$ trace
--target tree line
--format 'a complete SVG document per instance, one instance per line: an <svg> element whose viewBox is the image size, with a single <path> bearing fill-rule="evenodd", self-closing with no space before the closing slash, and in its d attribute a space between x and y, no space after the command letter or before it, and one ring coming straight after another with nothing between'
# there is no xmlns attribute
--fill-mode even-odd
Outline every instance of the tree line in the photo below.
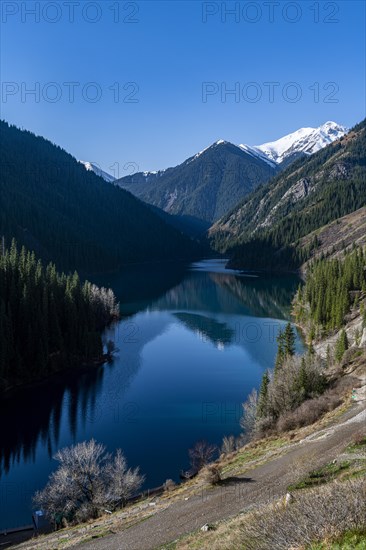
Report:
<svg viewBox="0 0 366 550"><path fill-rule="evenodd" d="M365 174L366 170L366 120L353 128L349 135L309 157L296 161L268 184L261 187L222 220L223 227L232 217L235 221L235 235L239 236L232 238L224 232L215 232L210 242L214 248L230 254L232 267L255 269L283 270L296 269L310 257L311 253L319 244L316 235L309 244L304 246L302 238L316 230L364 206L366 202ZM311 192L296 201L283 200L289 190L302 179L311 183ZM271 219L270 223L266 223L267 217Z"/></svg>
<svg viewBox="0 0 366 550"><path fill-rule="evenodd" d="M11 386L29 382L71 365L100 358L103 352L101 331L110 321L118 316L119 308L112 290L98 287L87 281L82 283L77 273L70 274L58 273L54 264L50 263L45 267L33 252L28 251L23 247L19 250L14 240L9 248L3 248L0 258L0 389L5 389Z"/></svg>
<svg viewBox="0 0 366 550"><path fill-rule="evenodd" d="M302 323L308 321L312 322L316 328L325 331L339 329L343 326L346 315L352 306L358 306L362 301L362 297L366 292L366 252L360 248L356 248L335 259L329 259L322 257L313 261L310 265L305 285L298 290L296 298L296 311L297 319Z"/></svg>
<svg viewBox="0 0 366 550"><path fill-rule="evenodd" d="M338 391L330 386L325 376L325 370L334 359L339 364L350 344L344 327L348 314L352 308L358 309L363 317L363 326L366 327L366 317L364 300L366 293L366 252L361 248L355 248L334 259L321 257L310 264L305 285L299 287L294 303L294 313L298 322L307 327L310 343L307 353L301 356L295 354L295 333L291 323L287 324L285 330L279 332L277 339L278 349L274 368L264 373L259 391L254 389L243 406L242 426L247 434L263 433L269 430L284 430L302 426L315 420L322 414L338 405L340 401ZM323 359L314 353L313 342L315 336L324 336L331 332L340 332L333 349L328 348L327 358ZM358 345L356 337L354 344Z"/></svg>
<svg viewBox="0 0 366 550"><path fill-rule="evenodd" d="M22 245L32 250L46 262L53 261L59 269L67 271L77 269L79 273L101 272L119 270L127 263L197 258L201 252L197 244L167 223L148 206L128 192L115 185L108 183L85 167L63 149L43 138L0 121L1 143L0 161L1 165L0 184L1 205L0 234L6 236L9 241L13 237Z"/></svg>

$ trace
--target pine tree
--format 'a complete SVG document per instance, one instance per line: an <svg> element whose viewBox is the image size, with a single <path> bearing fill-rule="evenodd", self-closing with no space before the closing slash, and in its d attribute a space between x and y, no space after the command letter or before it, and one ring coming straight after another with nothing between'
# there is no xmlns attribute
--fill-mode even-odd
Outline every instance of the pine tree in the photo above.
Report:
<svg viewBox="0 0 366 550"><path fill-rule="evenodd" d="M348 348L349 344L348 345L348 340L346 332L343 328L336 342L335 351L335 357L338 363L339 362L340 362L345 352Z"/></svg>
<svg viewBox="0 0 366 550"><path fill-rule="evenodd" d="M301 362L298 379L298 389L299 393L302 397L303 398L308 395L308 389L309 385L308 374L307 370L305 357L302 357Z"/></svg>
<svg viewBox="0 0 366 550"><path fill-rule="evenodd" d="M57 273L54 266L50 265L45 269L34 253L27 252L23 247L19 253L14 240L10 249L0 256L0 391L16 384L20 384L42 377L55 370L55 362L57 358L57 368L67 367L78 364L87 359L94 359L102 356L101 330L114 318L118 315L118 308L113 291L99 288L86 282L82 285L77 274L69 276Z"/></svg>
<svg viewBox="0 0 366 550"><path fill-rule="evenodd" d="M290 357L294 355L295 353L295 333L293 328L290 322L288 322L285 329L284 334L284 353L285 357Z"/></svg>
<svg viewBox="0 0 366 550"><path fill-rule="evenodd" d="M257 411L257 418L263 418L267 416L268 408L268 389L270 381L268 371L265 371L263 375L260 389L258 398Z"/></svg>
<svg viewBox="0 0 366 550"><path fill-rule="evenodd" d="M284 339L284 335L283 331L280 330L278 335L276 339L277 341L278 346L274 372L276 377L278 373L283 364L283 362L285 358L285 353L284 348L285 344Z"/></svg>

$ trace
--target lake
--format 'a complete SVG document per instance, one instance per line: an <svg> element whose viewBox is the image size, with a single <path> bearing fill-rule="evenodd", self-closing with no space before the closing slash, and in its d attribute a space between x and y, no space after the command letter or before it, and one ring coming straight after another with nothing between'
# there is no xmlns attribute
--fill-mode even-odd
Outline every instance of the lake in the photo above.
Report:
<svg viewBox="0 0 366 550"><path fill-rule="evenodd" d="M207 260L190 265L171 265L137 266L126 269L123 274L94 278L96 284L112 287L121 303L121 320L104 334L104 341L113 340L118 349L112 363L81 373L63 374L33 388L22 391L0 404L1 432L0 469L0 529L31 523L31 495L46 484L49 474L57 466L52 456L57 449L92 438L106 445L109 451L122 448L130 466L139 466L146 478L145 487L157 487L169 478L178 481L180 469L189 467L188 450L196 441L204 439L219 446L224 435L240 433L241 404L253 387L259 387L263 371L273 366L276 353L276 335L289 318L291 301L300 281L294 276L276 277L245 275L225 269L225 260ZM302 351L302 342L298 336L297 350Z"/></svg>

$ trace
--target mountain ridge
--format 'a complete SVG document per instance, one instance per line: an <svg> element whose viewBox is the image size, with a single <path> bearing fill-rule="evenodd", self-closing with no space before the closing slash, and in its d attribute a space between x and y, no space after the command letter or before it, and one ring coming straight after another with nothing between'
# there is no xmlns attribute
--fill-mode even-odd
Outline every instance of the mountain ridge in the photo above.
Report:
<svg viewBox="0 0 366 550"><path fill-rule="evenodd" d="M168 224L148 206L129 193L113 185L109 185L92 171L87 171L83 165L63 149L42 137L0 121L1 139L1 163L0 190L1 200L0 235L5 236L7 242L15 238L19 244L31 249L45 261L53 261L59 269L89 273L101 271L115 271L125 264L139 262L189 259L199 257L196 243Z"/></svg>
<svg viewBox="0 0 366 550"><path fill-rule="evenodd" d="M261 186L247 198L242 201L209 229L209 236L214 249L232 255L231 267L246 268L294 269L309 254L312 243L308 244L309 251L295 245L301 238L338 218L357 210L366 204L366 162L365 158L366 144L366 119L353 128L348 134L312 155L296 161L265 185Z"/></svg>
<svg viewBox="0 0 366 550"><path fill-rule="evenodd" d="M218 140L208 147L185 160L178 166L155 172L140 172L117 180L115 184L129 191L142 200L160 208L171 214L188 216L211 223L230 209L244 196L252 191L261 183L267 181L277 172L277 168L243 150L238 146L223 140Z"/></svg>
<svg viewBox="0 0 366 550"><path fill-rule="evenodd" d="M254 191L259 185L268 181L298 157L310 155L347 133L347 128L333 122L328 122L317 128L302 128L274 142L269 142L260 146L236 145L221 138L201 151L184 160L181 164L161 170L140 172L119 179L114 182L144 201L160 208L170 214L190 216L211 223L216 221L247 195Z"/></svg>
<svg viewBox="0 0 366 550"><path fill-rule="evenodd" d="M94 172L96 175L102 177L105 181L109 183L113 183L116 179L116 178L102 169L95 163L89 161L85 161L79 160L80 163L83 164L86 170Z"/></svg>
<svg viewBox="0 0 366 550"><path fill-rule="evenodd" d="M302 153L306 155L310 155L318 151L324 147L348 133L349 129L330 120L317 128L301 128L296 131L286 135L272 142L268 142L252 148L262 153L270 159L278 164L282 164L287 159L293 155L297 155Z"/></svg>

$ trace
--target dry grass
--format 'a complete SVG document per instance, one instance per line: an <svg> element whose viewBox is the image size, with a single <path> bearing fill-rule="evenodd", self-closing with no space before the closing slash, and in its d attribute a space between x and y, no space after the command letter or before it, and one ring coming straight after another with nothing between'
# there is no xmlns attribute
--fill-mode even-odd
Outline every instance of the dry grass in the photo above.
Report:
<svg viewBox="0 0 366 550"><path fill-rule="evenodd" d="M285 506L283 499L261 507L228 521L216 524L215 529L206 533L196 533L184 538L167 548L179 550L197 549L224 550L283 550L308 548L317 543L335 540L344 533L349 531L362 532L366 529L366 479L355 479L344 482L334 482L320 488L303 491L297 495L291 504Z"/></svg>

